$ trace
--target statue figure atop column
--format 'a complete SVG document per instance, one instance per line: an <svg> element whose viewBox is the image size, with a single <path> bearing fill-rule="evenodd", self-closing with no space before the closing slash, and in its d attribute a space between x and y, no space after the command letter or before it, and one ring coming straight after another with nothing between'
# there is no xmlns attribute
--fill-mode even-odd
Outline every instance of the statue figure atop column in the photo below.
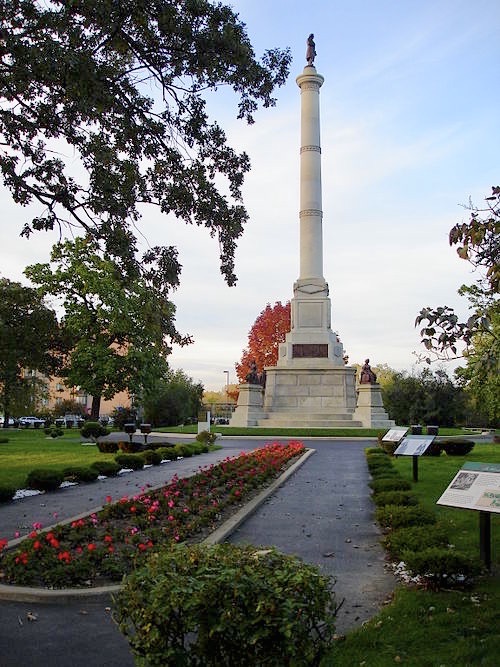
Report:
<svg viewBox="0 0 500 667"><path fill-rule="evenodd" d="M307 39L306 59L308 66L314 67L314 61L316 54L315 44L314 39L314 35L312 32Z"/></svg>

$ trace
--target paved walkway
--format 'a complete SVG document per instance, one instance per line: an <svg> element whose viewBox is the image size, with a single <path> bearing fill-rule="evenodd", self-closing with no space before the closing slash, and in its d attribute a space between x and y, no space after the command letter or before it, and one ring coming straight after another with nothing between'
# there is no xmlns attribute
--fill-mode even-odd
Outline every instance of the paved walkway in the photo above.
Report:
<svg viewBox="0 0 500 667"><path fill-rule="evenodd" d="M316 440L302 441L317 450L314 455L235 532L230 541L276 546L286 552L298 555L308 562L315 563L327 574L336 578L335 588L337 604L345 598L337 619L337 632L343 632L358 625L374 614L395 585L394 577L384 569L384 556L378 542L379 534L373 520L373 510L367 485L369 478L362 451L370 442L355 440ZM133 667L134 663L127 644L111 619L111 599L104 597L61 603L0 602L0 664L4 667L36 667L50 663L52 667ZM154 486L164 483L175 473L183 476L194 473L199 467L262 445L267 439L223 439L220 451L89 485L81 485L51 494L20 500L0 508L0 536L12 537L15 531L30 532L33 522L54 523L54 513L60 521L103 504L106 494L116 498L131 494L149 484ZM28 620L29 612L36 615L37 621Z"/></svg>

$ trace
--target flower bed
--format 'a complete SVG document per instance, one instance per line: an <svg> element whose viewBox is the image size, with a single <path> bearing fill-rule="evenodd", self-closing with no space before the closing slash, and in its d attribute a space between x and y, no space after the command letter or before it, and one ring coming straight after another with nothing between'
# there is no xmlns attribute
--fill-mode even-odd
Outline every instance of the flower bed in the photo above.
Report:
<svg viewBox="0 0 500 667"><path fill-rule="evenodd" d="M4 583L41 586L57 588L99 585L103 583L120 581L123 575L133 570L147 552L173 542L198 541L208 532L212 531L231 508L247 499L257 490L278 476L290 460L302 454L306 448L299 442L291 442L286 445L275 443L204 468L190 478L174 477L168 485L156 491L140 493L131 497L124 497L113 503L110 495L106 499L106 505L100 512L44 532L35 529L16 549L3 551L0 557L0 580ZM0 552L6 544L6 540L0 540Z"/></svg>

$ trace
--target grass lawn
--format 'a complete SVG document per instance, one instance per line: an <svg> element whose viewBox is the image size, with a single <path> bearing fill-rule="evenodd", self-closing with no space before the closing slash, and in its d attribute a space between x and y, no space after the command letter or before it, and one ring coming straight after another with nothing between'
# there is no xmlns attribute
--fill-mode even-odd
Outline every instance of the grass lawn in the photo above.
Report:
<svg viewBox="0 0 500 667"><path fill-rule="evenodd" d="M220 425L211 425L211 432L218 432L223 435L236 436L293 437L299 438L328 437L350 437L369 438L376 437L381 433L386 433L388 429L362 428L276 428L254 427L235 427ZM165 432L192 434L197 434L197 425L188 425L190 426L161 427L154 430ZM466 431L460 428L439 428L439 436L448 436L459 435L463 436L470 435L470 428Z"/></svg>
<svg viewBox="0 0 500 667"><path fill-rule="evenodd" d="M339 641L328 658L323 661L322 666L350 667L361 665L368 667L384 667L398 663L414 667L458 666L463 667L496 667L500 662L500 519L498 515L491 515L492 541L492 574L481 578L471 589L435 592L401 587L396 591L393 602L362 628L348 634L345 641ZM411 482L413 490L424 506L435 511L441 522L448 526L450 534L457 548L471 556L479 558L479 514L475 511L436 506L435 503L465 460L494 463L500 463L500 445L477 444L467 457L424 457L419 459L419 482L412 483L412 457L400 457L393 461L400 474Z"/></svg>
<svg viewBox="0 0 500 667"><path fill-rule="evenodd" d="M0 438L7 437L8 443L0 443L0 485L8 485L17 488L23 488L28 473L35 468L62 469L67 466L74 465L83 465L87 466L97 460L114 460L114 455L101 453L94 444L82 444L79 430L75 429L65 430L64 435L59 438L55 439L46 436L43 430L27 429L0 430Z"/></svg>

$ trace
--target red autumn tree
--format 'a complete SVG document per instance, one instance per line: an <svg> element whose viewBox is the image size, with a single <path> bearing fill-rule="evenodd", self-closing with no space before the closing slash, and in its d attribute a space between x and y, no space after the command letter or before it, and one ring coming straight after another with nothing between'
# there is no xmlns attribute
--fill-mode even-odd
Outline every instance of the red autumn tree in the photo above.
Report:
<svg viewBox="0 0 500 667"><path fill-rule="evenodd" d="M277 364L279 344L285 341L285 336L290 330L290 302L283 304L279 301L272 306L268 303L266 307L257 318L248 335L248 347L243 351L241 361L235 364L236 372L239 380L243 383L250 371L250 364L255 361L258 373L261 374L266 366L273 366Z"/></svg>

